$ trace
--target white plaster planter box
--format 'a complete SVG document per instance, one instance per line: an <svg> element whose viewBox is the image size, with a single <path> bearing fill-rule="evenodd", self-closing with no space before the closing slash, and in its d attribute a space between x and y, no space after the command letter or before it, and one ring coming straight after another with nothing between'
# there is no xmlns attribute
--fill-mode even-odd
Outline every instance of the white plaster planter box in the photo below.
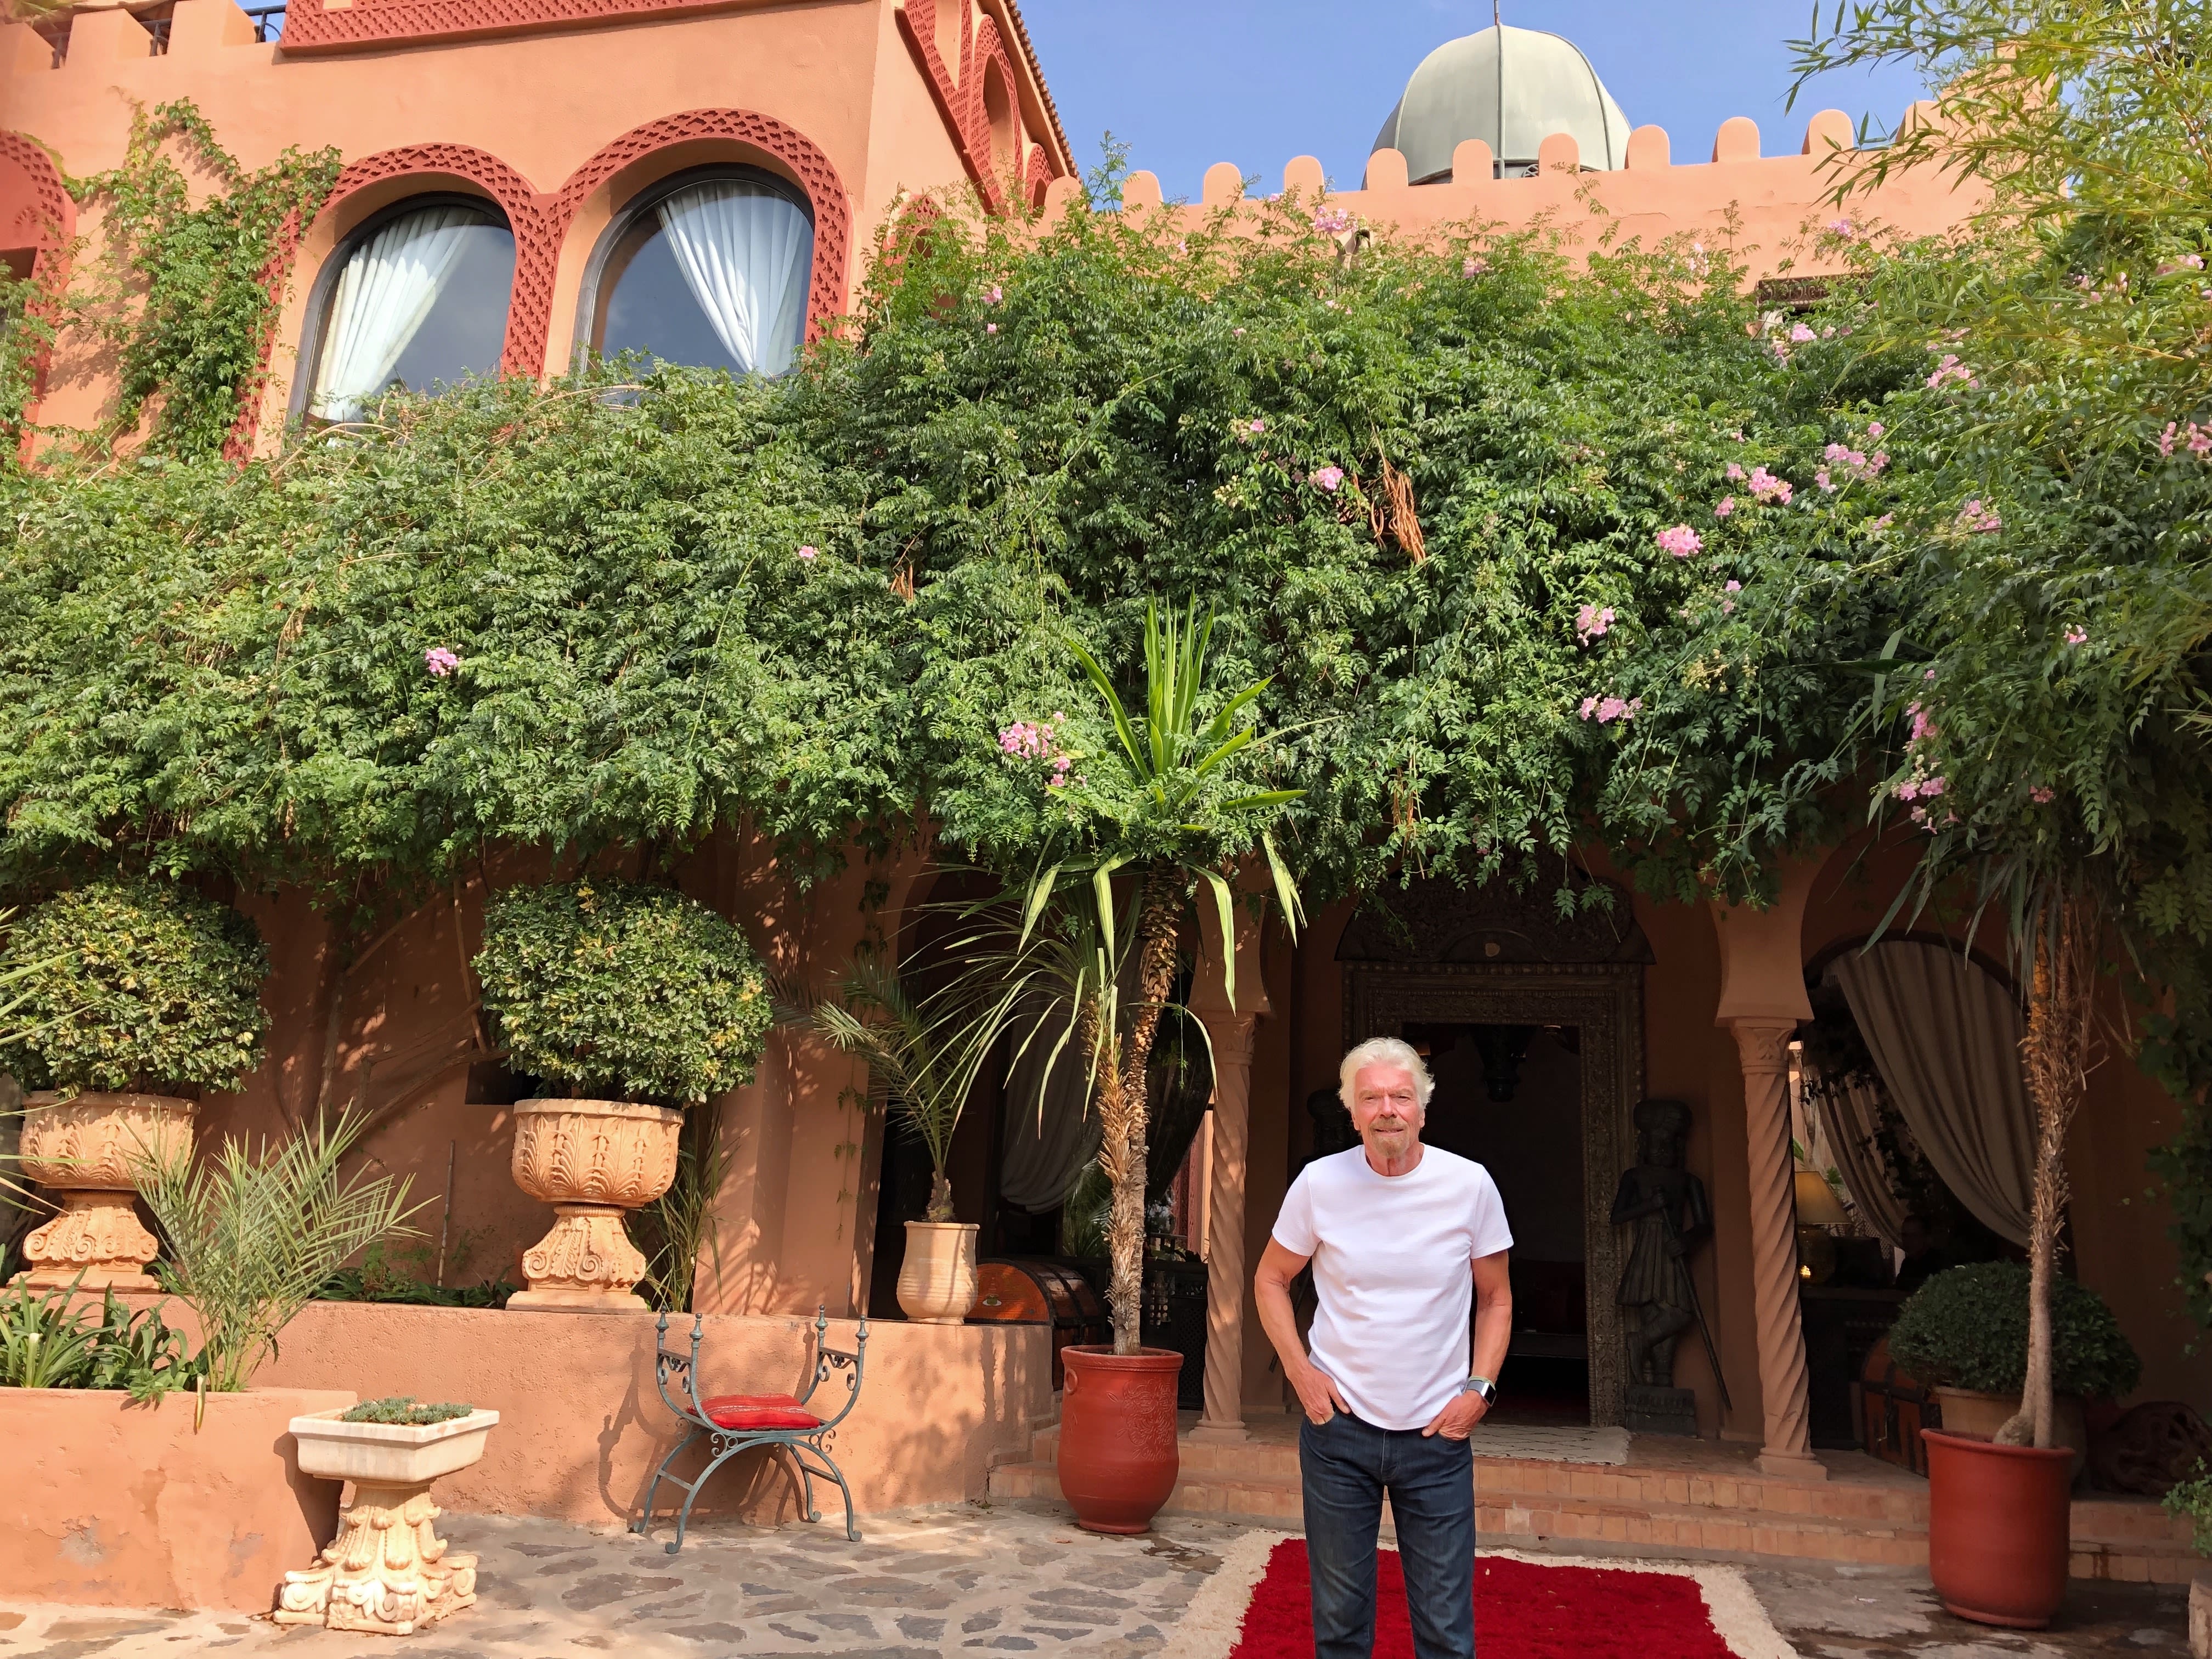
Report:
<svg viewBox="0 0 2212 1659"><path fill-rule="evenodd" d="M343 1408L295 1417L289 1425L298 1444L298 1464L302 1472L319 1477L382 1486L420 1486L477 1462L484 1454L489 1430L500 1421L497 1411L478 1408L465 1417L423 1426L340 1420Z"/></svg>

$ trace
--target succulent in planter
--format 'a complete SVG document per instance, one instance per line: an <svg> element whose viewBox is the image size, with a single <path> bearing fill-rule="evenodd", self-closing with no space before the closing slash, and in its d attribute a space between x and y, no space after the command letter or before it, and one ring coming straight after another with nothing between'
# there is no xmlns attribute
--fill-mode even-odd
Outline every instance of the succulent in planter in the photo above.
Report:
<svg viewBox="0 0 2212 1659"><path fill-rule="evenodd" d="M2018 1397L2026 1383L2031 1272L2024 1263L1998 1261L1955 1267L1935 1275L1905 1303L1889 1334L1890 1352L1898 1364L1922 1384ZM2056 1394L2115 1399L2132 1390L2141 1379L2141 1360L2102 1297L2076 1281L2061 1277L2054 1279L2051 1313L2053 1339L2052 1384Z"/></svg>
<svg viewBox="0 0 2212 1659"><path fill-rule="evenodd" d="M153 1289L144 1270L157 1244L132 1212L133 1163L143 1156L165 1164L190 1151L198 1092L235 1091L260 1061L268 1020L258 1000L268 958L252 922L235 910L172 883L152 878L100 881L53 896L12 926L0 951L0 977L17 996L0 1063L33 1090L26 1105L20 1153L26 1175L61 1194L62 1212L25 1240L33 1286Z"/></svg>
<svg viewBox="0 0 2212 1659"><path fill-rule="evenodd" d="M632 1312L645 1306L631 1291L647 1266L625 1231L624 1215L665 1194L678 1172L681 1110L749 1082L774 1018L765 971L741 932L708 907L671 890L627 882L586 880L507 890L487 905L483 949L474 962L484 1006L514 1072L536 1076L567 1093L517 1103L513 1172L522 1190L556 1207L554 1229L522 1258L528 1288L508 1299L508 1308Z"/></svg>
<svg viewBox="0 0 2212 1659"><path fill-rule="evenodd" d="M346 1423L370 1423L401 1426L421 1427L470 1417L475 1408L470 1404L447 1402L418 1402L411 1396L388 1396L360 1403L341 1413L337 1420Z"/></svg>

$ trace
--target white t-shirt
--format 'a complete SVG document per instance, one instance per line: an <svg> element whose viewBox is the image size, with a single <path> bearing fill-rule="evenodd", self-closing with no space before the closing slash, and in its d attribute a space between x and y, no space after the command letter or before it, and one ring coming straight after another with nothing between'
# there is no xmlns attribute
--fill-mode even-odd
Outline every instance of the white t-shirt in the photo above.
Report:
<svg viewBox="0 0 2212 1659"><path fill-rule="evenodd" d="M1473 1261L1510 1249L1512 1241L1500 1196L1484 1166L1437 1147L1425 1146L1418 1166L1401 1176L1379 1176L1360 1146L1310 1163L1290 1187L1272 1232L1275 1242L1311 1261L1320 1304L1310 1331L1311 1357L1358 1418L1388 1430L1422 1429L1458 1395L1468 1374Z"/></svg>

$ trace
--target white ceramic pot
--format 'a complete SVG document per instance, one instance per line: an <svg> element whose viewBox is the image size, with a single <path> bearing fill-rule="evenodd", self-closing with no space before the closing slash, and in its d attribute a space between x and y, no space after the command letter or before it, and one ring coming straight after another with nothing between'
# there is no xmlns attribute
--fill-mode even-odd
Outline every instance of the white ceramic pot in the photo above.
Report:
<svg viewBox="0 0 2212 1659"><path fill-rule="evenodd" d="M497 1411L479 1408L463 1418L423 1425L342 1421L342 1408L295 1418L289 1425L297 1443L299 1466L302 1472L317 1477L386 1486L420 1486L479 1462L485 1450L489 1430L500 1421Z"/></svg>
<svg viewBox="0 0 2212 1659"><path fill-rule="evenodd" d="M511 1172L524 1193L555 1206L556 1224L521 1260L527 1288L509 1298L508 1309L606 1312L641 1312L647 1304L632 1292L647 1264L626 1236L623 1214L659 1199L671 1186L678 1164L682 1112L638 1103L573 1098L540 1098L518 1102Z"/></svg>
<svg viewBox="0 0 2212 1659"><path fill-rule="evenodd" d="M976 1261L978 1226L975 1224L906 1222L906 1248L896 1285L898 1304L911 1322L939 1324L963 1324L975 1304L977 1294Z"/></svg>
<svg viewBox="0 0 2212 1659"><path fill-rule="evenodd" d="M53 1091L32 1093L25 1103L20 1143L21 1170L30 1179L56 1193L62 1212L27 1237L22 1249L30 1270L17 1279L36 1288L62 1288L77 1281L84 1290L155 1290L156 1283L144 1270L158 1252L158 1241L137 1218L135 1172L143 1158L165 1163L191 1151L197 1104L186 1099L145 1094L86 1092L62 1101Z"/></svg>

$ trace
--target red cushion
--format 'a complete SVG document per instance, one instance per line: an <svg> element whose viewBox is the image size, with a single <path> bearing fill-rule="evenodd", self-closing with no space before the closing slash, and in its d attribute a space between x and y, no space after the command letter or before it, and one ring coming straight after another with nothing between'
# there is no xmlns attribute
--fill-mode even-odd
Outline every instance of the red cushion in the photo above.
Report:
<svg viewBox="0 0 2212 1659"><path fill-rule="evenodd" d="M708 1398L701 1403L708 1419L721 1428L735 1430L756 1430L769 1429L804 1430L819 1427L823 1419L800 1407L793 1396L787 1395L732 1395Z"/></svg>

